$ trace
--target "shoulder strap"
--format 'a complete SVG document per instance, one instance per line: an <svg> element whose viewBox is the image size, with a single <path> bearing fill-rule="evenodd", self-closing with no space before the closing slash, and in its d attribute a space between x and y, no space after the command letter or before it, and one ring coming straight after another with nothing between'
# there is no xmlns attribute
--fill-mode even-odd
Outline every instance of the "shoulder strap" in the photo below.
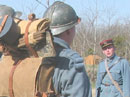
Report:
<svg viewBox="0 0 130 97"><path fill-rule="evenodd" d="M109 70L121 60L123 58L119 58L116 62L115 60L115 63L111 65L108 69ZM103 80L107 73L108 72L105 72L102 78L102 80ZM106 59L105 60L106 62ZM101 82L102 82L102 81L101 80Z"/></svg>
<svg viewBox="0 0 130 97"><path fill-rule="evenodd" d="M117 89L120 93L122 96L123 97L124 97L123 92L120 88L118 83L114 80L113 79L108 67L107 62L105 59L105 65L107 73L109 76L112 82Z"/></svg>

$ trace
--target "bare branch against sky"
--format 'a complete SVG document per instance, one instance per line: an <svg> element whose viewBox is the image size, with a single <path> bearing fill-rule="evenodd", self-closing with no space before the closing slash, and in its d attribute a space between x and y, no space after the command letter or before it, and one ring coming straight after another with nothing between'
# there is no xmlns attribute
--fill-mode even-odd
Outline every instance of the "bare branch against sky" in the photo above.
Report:
<svg viewBox="0 0 130 97"><path fill-rule="evenodd" d="M38 0L36 0L37 2L46 8L48 7L40 1ZM48 1L50 0L46 0Z"/></svg>

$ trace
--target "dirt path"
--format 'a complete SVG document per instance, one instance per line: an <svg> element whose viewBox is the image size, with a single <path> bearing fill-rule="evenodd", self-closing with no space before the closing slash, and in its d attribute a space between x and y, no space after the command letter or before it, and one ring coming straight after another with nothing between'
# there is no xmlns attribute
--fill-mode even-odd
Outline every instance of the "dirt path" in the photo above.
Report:
<svg viewBox="0 0 130 97"><path fill-rule="evenodd" d="M95 97L96 93L95 88L93 88L92 91L92 97Z"/></svg>

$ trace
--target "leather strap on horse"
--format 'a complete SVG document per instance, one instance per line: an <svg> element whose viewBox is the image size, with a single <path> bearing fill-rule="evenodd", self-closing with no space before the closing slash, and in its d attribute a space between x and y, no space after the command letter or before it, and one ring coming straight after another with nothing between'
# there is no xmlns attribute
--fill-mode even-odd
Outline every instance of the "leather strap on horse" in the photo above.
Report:
<svg viewBox="0 0 130 97"><path fill-rule="evenodd" d="M119 84L114 80L113 79L111 74L109 70L108 69L107 60L105 60L105 64L106 70L112 82L117 89L120 93L122 96L123 97L124 97L123 92L119 86Z"/></svg>
<svg viewBox="0 0 130 97"><path fill-rule="evenodd" d="M5 15L3 20L1 24L0 25L0 34L1 32L2 31L5 24L8 17L8 15Z"/></svg>
<svg viewBox="0 0 130 97"><path fill-rule="evenodd" d="M16 60L18 61L14 61L16 62L14 63L10 73L9 80L9 93L10 97L16 97L14 96L13 85L13 78L14 72L16 68L18 65L22 60Z"/></svg>
<svg viewBox="0 0 130 97"><path fill-rule="evenodd" d="M24 37L26 46L35 57L38 57L38 55L36 51L30 46L28 39L28 33L29 27L33 21L33 19L36 17L33 17L33 15L35 14L30 14L29 16L30 21L29 22L27 25L27 28L26 26ZM31 16L32 16L32 18L30 18Z"/></svg>

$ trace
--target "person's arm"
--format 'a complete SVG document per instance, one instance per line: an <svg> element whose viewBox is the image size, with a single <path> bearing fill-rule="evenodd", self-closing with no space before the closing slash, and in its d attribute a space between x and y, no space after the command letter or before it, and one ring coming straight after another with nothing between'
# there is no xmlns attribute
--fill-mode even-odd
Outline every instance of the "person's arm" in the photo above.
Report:
<svg viewBox="0 0 130 97"><path fill-rule="evenodd" d="M83 58L81 57L80 56L78 53L73 51L69 49L68 51L68 49L63 51L58 55L60 55L59 59L57 60L59 60L57 65L58 65L55 70L54 77L53 76L54 84L54 85L57 91L61 96L59 97L92 97L92 94L90 82L84 66L85 66L83 62Z"/></svg>
<svg viewBox="0 0 130 97"><path fill-rule="evenodd" d="M100 93L101 87L100 88L101 84L100 71L100 63L98 69L97 74L96 87L96 97L100 97Z"/></svg>
<svg viewBox="0 0 130 97"><path fill-rule="evenodd" d="M122 69L123 83L123 91L124 97L130 97L130 63L129 65L128 61L124 60L123 62Z"/></svg>
<svg viewBox="0 0 130 97"><path fill-rule="evenodd" d="M61 95L60 97L92 97L92 94L90 82L87 74L85 70L83 62L83 58L78 56L74 54L74 55L70 57L71 56L67 56L70 58L64 58L60 59L59 65L60 63L59 67L56 68L54 77L55 87L56 87L58 91Z"/></svg>
<svg viewBox="0 0 130 97"><path fill-rule="evenodd" d="M68 77L68 79L66 83L64 83L65 85L63 86L64 88L62 92L62 94L63 94L67 95L63 97L92 97L91 91L91 87L90 84L89 79L84 69L85 68L81 66L81 67L78 68L77 66L76 68L74 67L70 69L72 70L68 71L68 74L66 74L66 77ZM81 64L75 64L78 65L83 65Z"/></svg>

